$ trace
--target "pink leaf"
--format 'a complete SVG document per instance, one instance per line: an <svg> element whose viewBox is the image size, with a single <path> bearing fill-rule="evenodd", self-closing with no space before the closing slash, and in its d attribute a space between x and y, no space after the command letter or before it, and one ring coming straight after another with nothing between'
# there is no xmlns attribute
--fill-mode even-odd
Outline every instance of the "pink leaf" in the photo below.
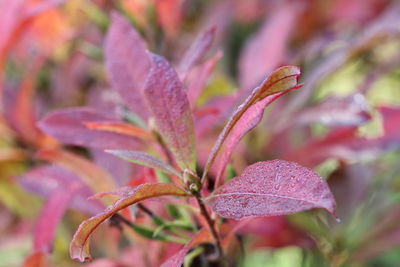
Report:
<svg viewBox="0 0 400 267"><path fill-rule="evenodd" d="M204 168L202 179L204 181L208 172L223 144L225 140L237 122L250 107L263 99L268 96L291 89L292 88L297 88L301 86L297 84L297 80L300 74L300 68L293 66L285 66L280 68L279 68L272 73L262 82L260 86L256 87L248 97L238 108L232 115L223 129L213 147L210 153Z"/></svg>
<svg viewBox="0 0 400 267"><path fill-rule="evenodd" d="M150 59L146 51L145 43L138 33L126 19L116 13L112 13L112 22L106 37L104 49L105 57L105 65L109 80L112 87L119 92L125 103L133 112L146 119L148 115L148 110L142 97L141 92L151 65Z"/></svg>
<svg viewBox="0 0 400 267"><path fill-rule="evenodd" d="M34 231L34 235L33 239L34 243L34 250L44 252L51 252L52 248L52 242L54 238L55 231L69 205L71 200L73 199L76 187L74 188L73 186L68 188L60 188L56 190L50 195L46 201L44 206L40 214Z"/></svg>
<svg viewBox="0 0 400 267"><path fill-rule="evenodd" d="M183 169L195 170L196 158L194 124L189 103L181 81L179 79L177 74L169 63L163 57L156 55L152 55L153 59L153 65L144 89L144 94L155 120L156 125L163 138L172 152L179 166Z"/></svg>
<svg viewBox="0 0 400 267"><path fill-rule="evenodd" d="M192 239L188 244L187 244L179 251L162 264L161 267L174 267L181 266L187 253L188 253L190 249L202 243L210 242L214 240L209 230L205 228L202 228Z"/></svg>
<svg viewBox="0 0 400 267"><path fill-rule="evenodd" d="M256 127L261 120L263 116L264 110L267 106L277 99L291 90L296 88L294 86L286 91L271 95L258 102L252 106L247 110L245 112L235 125L227 139L225 143L225 149L220 160L218 168L218 172L215 185L215 188L217 188L223 176L226 166L233 151L236 146L246 133L250 131L255 127Z"/></svg>
<svg viewBox="0 0 400 267"><path fill-rule="evenodd" d="M180 63L179 67L179 71L181 79L185 80L186 75L191 68L196 64L203 58L210 48L213 42L215 35L216 30L214 26L208 30L200 35L185 53Z"/></svg>
<svg viewBox="0 0 400 267"><path fill-rule="evenodd" d="M66 170L56 166L44 165L31 169L19 177L18 178L18 183L27 191L34 194L39 195L45 198L50 198L56 191L65 190L65 188L72 188L74 184L79 184L79 188L75 191L74 196L70 203L70 208L76 209L89 214L97 214L103 207L99 201L87 201L88 197L94 193L80 181L79 177Z"/></svg>
<svg viewBox="0 0 400 267"><path fill-rule="evenodd" d="M295 23L299 8L299 6L295 4L286 5L272 14L257 33L247 42L240 56L239 63L240 82L241 88L246 89L251 88L261 81L265 74L270 72L285 60L286 49L291 33L295 26Z"/></svg>
<svg viewBox="0 0 400 267"><path fill-rule="evenodd" d="M152 184L148 183L132 188L130 192L124 192L124 196L118 200L112 205L108 207L105 211L97 215L82 222L74 236L70 244L70 254L73 259L83 262L91 259L89 244L89 237L98 226L104 221L119 211L131 205L143 200L151 198L170 195L177 196L189 196L186 192L172 184Z"/></svg>
<svg viewBox="0 0 400 267"><path fill-rule="evenodd" d="M91 148L108 149L136 149L141 146L137 138L113 132L105 131L92 130L85 127L84 123L89 122L93 123L98 122L113 122L118 123L118 121L95 110L90 108L71 108L53 112L49 114L39 121L38 126L42 131L51 136L64 143L73 145L86 146Z"/></svg>
<svg viewBox="0 0 400 267"><path fill-rule="evenodd" d="M106 152L113 154L113 155L128 161L131 162L142 165L161 170L167 173L174 175L174 176L181 177L181 174L168 164L157 158L149 154L142 152L138 151L122 150L106 150Z"/></svg>
<svg viewBox="0 0 400 267"><path fill-rule="evenodd" d="M190 73L188 79L188 87L187 91L188 97L192 107L194 107L197 100L203 89L206 85L208 81L215 66L222 57L223 53L220 49L212 58L208 60Z"/></svg>
<svg viewBox="0 0 400 267"><path fill-rule="evenodd" d="M226 218L239 219L256 216L268 216L283 215L313 208L324 208L334 215L336 207L336 204L332 194L326 182L314 172L295 163L281 160L272 160L274 161L260 162L256 163L247 167L241 175L229 181L211 194L206 200L211 209L219 215Z"/></svg>

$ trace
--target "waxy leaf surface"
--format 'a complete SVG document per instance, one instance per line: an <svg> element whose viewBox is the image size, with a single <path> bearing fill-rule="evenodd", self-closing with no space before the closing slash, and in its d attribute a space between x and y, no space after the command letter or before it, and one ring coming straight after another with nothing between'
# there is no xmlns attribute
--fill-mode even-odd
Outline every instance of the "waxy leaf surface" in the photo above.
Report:
<svg viewBox="0 0 400 267"><path fill-rule="evenodd" d="M156 197L172 195L173 196L189 196L186 192L172 184L144 184L134 188L132 188L130 192L126 192L123 197L118 200L112 205L110 206L103 212L82 222L74 236L70 244L70 254L73 259L83 262L91 259L89 243L89 238L93 231L104 221L119 211L133 204L143 200Z"/></svg>
<svg viewBox="0 0 400 267"><path fill-rule="evenodd" d="M219 215L226 218L239 219L256 216L271 216L288 214L314 208L324 208L334 215L336 207L335 201L325 181L314 172L295 163L281 160L272 160L274 161L259 162L247 167L241 175L232 179L216 190L205 200L213 211Z"/></svg>
<svg viewBox="0 0 400 267"><path fill-rule="evenodd" d="M110 153L118 157L128 161L131 162L142 165L161 170L165 172L176 176L179 177L181 176L179 172L174 169L173 167L161 160L149 154L142 152L138 151L122 150L106 150L106 152Z"/></svg>
<svg viewBox="0 0 400 267"><path fill-rule="evenodd" d="M110 83L113 89L117 90L129 108L143 119L146 119L148 115L148 110L142 97L141 92L151 65L151 61L148 55L144 41L137 32L126 19L116 13L113 13L110 27L106 37L104 50L105 56L105 63L106 69Z"/></svg>
<svg viewBox="0 0 400 267"><path fill-rule="evenodd" d="M99 122L117 123L118 121L95 110L90 108L71 108L53 112L44 117L38 124L38 127L44 132L49 135L66 144L90 147L90 148L107 149L137 149L141 146L137 138L123 134L107 131L92 130L86 127L84 123L88 122L92 123Z"/></svg>
<svg viewBox="0 0 400 267"><path fill-rule="evenodd" d="M157 55L152 55L153 60L153 64L145 86L144 93L146 99L148 103L155 121L157 128L173 154L179 166L183 169L195 170L196 159L195 144L194 125L189 102L182 84L177 74L170 64L162 57Z"/></svg>

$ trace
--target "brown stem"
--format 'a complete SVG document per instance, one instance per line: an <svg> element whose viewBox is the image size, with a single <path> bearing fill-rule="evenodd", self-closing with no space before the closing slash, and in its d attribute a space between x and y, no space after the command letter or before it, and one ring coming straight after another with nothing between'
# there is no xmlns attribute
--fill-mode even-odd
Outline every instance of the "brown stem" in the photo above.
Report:
<svg viewBox="0 0 400 267"><path fill-rule="evenodd" d="M202 200L201 201L201 196L199 192L196 192L195 195L196 200L199 206L202 216L205 218L209 228L215 240L218 254L221 259L223 258L223 250L220 241L219 236L215 228L214 221L210 216Z"/></svg>

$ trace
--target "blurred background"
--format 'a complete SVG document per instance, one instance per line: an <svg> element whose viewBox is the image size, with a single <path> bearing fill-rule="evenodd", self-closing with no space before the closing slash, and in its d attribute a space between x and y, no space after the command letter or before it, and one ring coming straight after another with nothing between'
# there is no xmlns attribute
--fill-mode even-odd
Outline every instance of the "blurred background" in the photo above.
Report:
<svg viewBox="0 0 400 267"><path fill-rule="evenodd" d="M104 61L104 42L113 12L123 15L140 34L149 50L164 56L183 73L195 119L198 150L198 164L200 169L224 122L238 104L273 70L286 64L301 67L303 88L286 95L267 109L262 122L235 149L227 176L242 172L246 165L259 161L279 158L297 162L318 172L329 184L337 202L340 224L321 211L310 211L283 217L262 218L251 221L236 234L242 248L237 260L238 266L399 266L400 262L400 51L400 2L387 0L304 0L294 1L272 0L119 0L112 1L66 0L0 0L0 266L81 266L69 258L68 247L73 234L81 221L103 209L101 204L85 200L95 191L84 183L86 177L110 176L118 186L139 184L146 171L106 155L102 150L106 148L107 138L77 124L75 116L60 123L58 132L40 127L39 121L51 111L75 107L87 108L93 122L102 116L125 118L132 114L125 109L133 103L124 103L124 94L115 89L106 73ZM94 238L96 260L87 266L157 266L159 260L168 254L164 244L122 242L117 229L103 227ZM212 31L212 40L202 56L187 72L181 58L206 31ZM158 254L147 255L150 248Z"/></svg>

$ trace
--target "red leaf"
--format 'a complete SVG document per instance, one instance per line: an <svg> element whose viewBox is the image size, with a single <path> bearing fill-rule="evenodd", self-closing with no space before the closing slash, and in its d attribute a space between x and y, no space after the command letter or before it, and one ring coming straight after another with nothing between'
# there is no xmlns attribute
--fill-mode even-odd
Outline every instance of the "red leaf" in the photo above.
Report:
<svg viewBox="0 0 400 267"><path fill-rule="evenodd" d="M106 122L110 123L113 122L118 123L118 121L108 116L102 114L94 109L88 108L71 108L52 112L39 121L38 126L42 131L51 136L64 143L73 145L84 146L92 148L107 149L138 149L140 146L139 140L136 138L122 134L112 132L93 130L88 129L84 124L85 122L98 123Z"/></svg>
<svg viewBox="0 0 400 267"><path fill-rule="evenodd" d="M42 252L35 252L35 253L31 255L24 261L23 266L24 267L46 267L46 254Z"/></svg>
<svg viewBox="0 0 400 267"><path fill-rule="evenodd" d="M216 30L214 26L208 30L200 35L196 41L191 45L184 55L180 63L179 67L179 71L181 79L185 80L186 75L191 68L196 64L203 58L210 48L213 42L215 35Z"/></svg>
<svg viewBox="0 0 400 267"><path fill-rule="evenodd" d="M163 184L144 184L135 188L132 188L131 192L126 193L125 197L121 198L103 212L82 222L74 236L70 244L70 254L73 259L83 262L91 259L89 245L89 238L93 231L104 221L119 211L133 204L146 199L151 198L169 195L178 196L189 196L186 192L172 184Z"/></svg>
<svg viewBox="0 0 400 267"><path fill-rule="evenodd" d="M157 55L153 55L153 65L144 89L144 94L154 117L158 129L174 156L179 166L183 169L195 170L196 158L194 127L190 106L183 85L179 79L177 74L169 63L163 58Z"/></svg>
<svg viewBox="0 0 400 267"><path fill-rule="evenodd" d="M181 27L183 12L183 1L179 0L164 0L162 1L155 1L155 5L157 16L158 23L159 23L168 38L173 39L178 34Z"/></svg>
<svg viewBox="0 0 400 267"><path fill-rule="evenodd" d="M144 41L137 32L126 19L116 13L112 13L112 21L108 32L105 41L104 51L105 55L105 63L106 69L110 83L113 89L117 90L129 108L141 117L146 119L148 115L148 110L142 97L141 92L151 65L151 61L146 51L146 46Z"/></svg>
<svg viewBox="0 0 400 267"><path fill-rule="evenodd" d="M215 187L216 188L218 187L225 171L226 166L233 151L236 146L246 133L250 131L255 127L256 127L261 120L263 116L265 108L274 101L291 90L296 88L294 86L286 91L271 95L258 102L252 106L247 110L245 112L237 122L232 130L225 143L225 147L224 152L221 157L218 168L218 173L216 178Z"/></svg>
<svg viewBox="0 0 400 267"><path fill-rule="evenodd" d="M186 244L183 248L161 265L161 267L174 267L181 266L187 253L188 253L190 249L202 243L212 242L213 238L210 232L207 228L202 228L192 239L188 244Z"/></svg>
<svg viewBox="0 0 400 267"><path fill-rule="evenodd" d="M263 81L259 87L255 88L248 98L243 102L233 114L218 137L210 153L204 168L202 179L204 181L209 170L216 157L222 146L225 140L233 128L238 121L249 108L266 97L270 95L288 90L292 88L298 87L301 85L297 85L297 80L300 74L299 67L289 66L279 68L272 73Z"/></svg>
<svg viewBox="0 0 400 267"><path fill-rule="evenodd" d="M142 152L137 151L121 150L106 150L106 152L110 153L125 160L138 164L161 170L165 172L173 175L181 178L181 174L168 164L157 158L149 154Z"/></svg>
<svg viewBox="0 0 400 267"><path fill-rule="evenodd" d="M206 200L211 209L219 215L227 218L238 219L255 216L268 216L283 215L313 208L324 208L334 215L336 207L336 204L332 194L326 182L314 172L295 163L281 160L272 160L274 161L259 162L247 167L241 175L229 181L211 194Z"/></svg>

